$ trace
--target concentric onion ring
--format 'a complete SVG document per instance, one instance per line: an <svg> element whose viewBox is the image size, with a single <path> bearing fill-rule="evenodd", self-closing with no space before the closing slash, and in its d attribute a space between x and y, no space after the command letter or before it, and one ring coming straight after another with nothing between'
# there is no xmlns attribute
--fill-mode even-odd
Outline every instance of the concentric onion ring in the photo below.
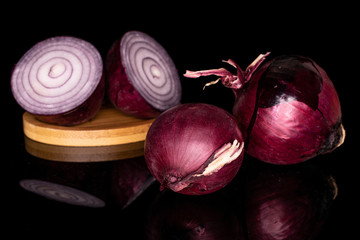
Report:
<svg viewBox="0 0 360 240"><path fill-rule="evenodd" d="M47 39L38 43L25 53L15 67L12 75L11 82L12 91L15 98L22 108L31 113L41 115L51 115L64 113L72 110L86 101L95 90L101 80L103 69L103 64L100 54L94 46L88 42L74 37L61 36Z"/></svg>
<svg viewBox="0 0 360 240"><path fill-rule="evenodd" d="M102 200L90 194L71 187L45 181L33 179L24 179L19 182L20 186L26 190L44 197L61 202L79 206L93 207L96 208L105 206L105 202Z"/></svg>
<svg viewBox="0 0 360 240"><path fill-rule="evenodd" d="M145 100L149 104L157 110L163 111L178 104L180 102L181 94L181 86L175 65L165 49L152 38L144 33L136 31L132 31L125 33L121 40L120 46L121 61L124 67L129 80L134 87Z"/></svg>

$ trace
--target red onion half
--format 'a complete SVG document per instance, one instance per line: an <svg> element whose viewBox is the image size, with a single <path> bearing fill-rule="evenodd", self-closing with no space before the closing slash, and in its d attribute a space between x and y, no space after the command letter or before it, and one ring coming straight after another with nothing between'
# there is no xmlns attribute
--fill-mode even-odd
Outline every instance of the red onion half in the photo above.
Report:
<svg viewBox="0 0 360 240"><path fill-rule="evenodd" d="M233 113L237 120L240 128L246 137L247 145L247 151L250 155L263 161L275 164L292 164L304 161L321 154L329 152L341 145L345 137L345 132L342 124L340 102L335 88L325 71L310 58L299 56L280 56L260 66L260 64L269 53L258 57L244 72L237 64L231 60L227 61L237 69L238 74L234 75L225 69L208 70L195 72L187 71L185 76L194 78L202 76L217 75L225 86L233 89L236 99L233 108Z"/></svg>
<svg viewBox="0 0 360 240"><path fill-rule="evenodd" d="M124 34L122 38L114 43L108 53L106 62L108 93L109 97L113 105L125 113L136 117L145 118L151 118L156 116L161 112L180 103L181 94L181 86L179 77L175 66L172 60L164 48L152 38L146 34L138 31L131 31Z"/></svg>
<svg viewBox="0 0 360 240"><path fill-rule="evenodd" d="M214 106L200 103L194 104L188 103L171 108L160 115L152 124L148 132L145 143L145 157L147 165L151 173L161 184L162 189L167 188L180 193L191 195L199 195L214 192L222 188L232 180L238 171L242 162L244 153L243 149L244 143L242 135L233 116L224 110Z"/></svg>
<svg viewBox="0 0 360 240"><path fill-rule="evenodd" d="M60 36L47 39L35 45L23 55L14 68L11 79L11 86L14 97L21 107L27 111L35 115L39 119L46 122L61 125L75 125L86 121L94 117L100 108L103 100L105 83L102 77L103 73L103 65L101 57L98 51L93 45L86 41L74 37L64 36Z"/></svg>

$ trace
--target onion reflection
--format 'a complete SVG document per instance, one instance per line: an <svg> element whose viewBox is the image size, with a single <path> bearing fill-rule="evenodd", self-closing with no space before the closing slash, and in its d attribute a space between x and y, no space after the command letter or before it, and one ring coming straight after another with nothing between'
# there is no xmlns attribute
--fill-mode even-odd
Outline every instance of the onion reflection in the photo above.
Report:
<svg viewBox="0 0 360 240"><path fill-rule="evenodd" d="M236 215L234 210L224 196L215 193L210 195L196 196L181 195L170 191L165 190L158 197L152 206L147 217L146 227L147 239L151 240L174 239L192 239L197 240L204 239L211 240L220 239L224 240L229 239L233 240L244 239L242 235L241 225Z"/></svg>
<svg viewBox="0 0 360 240"><path fill-rule="evenodd" d="M29 191L40 195L50 199L74 205L90 207L105 207L105 202L98 198L90 194L72 187L67 186L45 181L33 179L24 179L19 182L21 187Z"/></svg>
<svg viewBox="0 0 360 240"><path fill-rule="evenodd" d="M112 184L111 191L112 199L115 199L115 202L123 208L125 208L130 204L146 190L151 184L155 182L155 178L151 174L146 165L144 157L138 157L138 158L122 160L114 162L112 168Z"/></svg>
<svg viewBox="0 0 360 240"><path fill-rule="evenodd" d="M283 240L287 239L296 240L309 240L314 238L319 232L327 217L334 198L336 197L337 189L334 179L330 175L326 174L316 167L307 164L290 166L272 166L259 164L247 173L248 176L246 184L245 205L245 215L249 239L254 240Z"/></svg>
<svg viewBox="0 0 360 240"><path fill-rule="evenodd" d="M130 155L125 151L117 151L118 146L96 147L71 147L55 146L36 142L25 137L25 148L29 154L25 154L25 161L22 176L19 181L19 185L26 190L51 200L78 206L93 207L103 207L109 204L113 206L118 206L125 208L144 192L154 181L146 166L144 158L142 156L135 158L123 159L123 157ZM118 157L123 160L114 160Z"/></svg>

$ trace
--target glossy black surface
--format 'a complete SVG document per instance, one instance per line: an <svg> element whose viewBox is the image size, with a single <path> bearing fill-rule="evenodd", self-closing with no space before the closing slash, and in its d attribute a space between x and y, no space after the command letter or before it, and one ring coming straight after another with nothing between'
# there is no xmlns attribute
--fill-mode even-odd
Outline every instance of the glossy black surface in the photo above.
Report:
<svg viewBox="0 0 360 240"><path fill-rule="evenodd" d="M350 239L356 237L359 211L357 196L357 191L359 183L357 166L358 158L355 151L359 142L357 138L357 103L356 68L352 63L353 53L358 47L353 43L357 33L349 26L355 22L350 19L352 14L343 14L340 20L341 6L337 5L332 9L316 9L298 6L298 12L294 12L294 7L281 6L281 11L263 11L257 6L247 6L241 9L222 3L208 9L200 8L185 3L174 12L174 8L166 10L161 6L144 6L147 11L140 11L138 6L123 5L118 8L111 5L85 6L90 9L78 9L66 4L53 6L10 6L8 16L1 16L2 27L2 48L1 87L3 152L1 160L3 185L1 210L2 216L1 232L6 236L33 236L40 239L55 236L59 238L80 237L101 237L101 239L146 239L146 226L152 205L159 193L159 184L155 183L124 210L115 203L105 179L111 176L111 167L115 162L87 164L82 165L76 175L60 176L58 172L68 168L74 171L80 165L55 163L36 158L25 151L24 136L22 130L22 118L23 111L16 103L11 94L9 83L12 68L24 53L37 42L56 35L71 35L82 38L94 44L104 57L113 42L128 30L138 30L146 32L162 44L174 61L180 74L184 74L186 69L193 70L218 68L221 60L233 59L244 69L258 54L272 51L268 59L285 54L295 54L310 57L325 69L336 87L342 105L343 123L347 133L345 143L332 153L314 158L310 161L333 176L338 186L338 196L333 202L326 221L315 239ZM45 176L49 180L64 184L91 194L100 198L106 203L105 207L92 208L73 205L48 199L23 189L18 182L24 179L39 179ZM183 88L183 102L203 102L213 104L230 111L234 100L233 93L219 84L202 90L203 85L207 82L197 79L188 79L181 77ZM212 197L220 199L224 196L234 200L232 191L227 188ZM245 156L244 165L240 173L245 171L253 159ZM232 218L232 214L220 207L220 215ZM193 233L198 234L203 232L203 226L198 224ZM236 226L236 222L229 221Z"/></svg>

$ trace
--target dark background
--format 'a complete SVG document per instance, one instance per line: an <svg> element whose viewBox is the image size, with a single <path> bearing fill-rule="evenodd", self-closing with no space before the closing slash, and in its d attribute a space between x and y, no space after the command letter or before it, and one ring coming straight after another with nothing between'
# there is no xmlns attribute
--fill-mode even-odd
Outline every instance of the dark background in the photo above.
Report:
<svg viewBox="0 0 360 240"><path fill-rule="evenodd" d="M1 90L2 103L5 108L2 113L2 144L5 151L1 157L4 189L1 199L5 200L1 210L5 225L1 223L1 232L9 230L15 235L22 232L36 236L55 234L58 230L64 234L74 232L80 235L105 234L117 234L120 240L123 232L136 230L137 217L132 214L126 215L128 228L124 231L124 214L110 209L98 210L74 207L41 199L20 189L17 182L22 176L27 155L24 149L22 126L22 118L23 111L16 103L12 96L9 85L12 68L24 53L37 42L53 36L62 35L76 36L92 43L104 57L113 42L119 38L128 30L138 30L149 34L165 47L175 62L183 85L183 102L204 102L214 104L230 111L234 98L232 92L219 84L208 88L203 92L202 87L209 79L187 79L182 76L186 69L193 70L226 67L221 61L231 58L244 68L254 60L260 53L272 52L269 58L284 54L297 54L310 57L326 70L338 92L342 106L343 123L347 133L345 144L332 153L310 160L325 162L327 170L333 174L339 186L339 194L334 204L328 220L318 239L346 239L352 237L359 222L358 218L359 210L357 200L358 179L356 147L359 142L356 138L356 124L358 76L356 67L358 47L356 38L357 28L351 13L351 6L316 6L305 2L282 6L254 4L228 4L222 1L211 6L207 3L195 7L193 3L179 2L169 6L152 3L116 4L102 5L98 3L74 6L70 3L60 2L51 6L35 5L10 6L2 11L10 13L1 16L1 39L2 43ZM131 208L142 212L147 201L146 195Z"/></svg>

